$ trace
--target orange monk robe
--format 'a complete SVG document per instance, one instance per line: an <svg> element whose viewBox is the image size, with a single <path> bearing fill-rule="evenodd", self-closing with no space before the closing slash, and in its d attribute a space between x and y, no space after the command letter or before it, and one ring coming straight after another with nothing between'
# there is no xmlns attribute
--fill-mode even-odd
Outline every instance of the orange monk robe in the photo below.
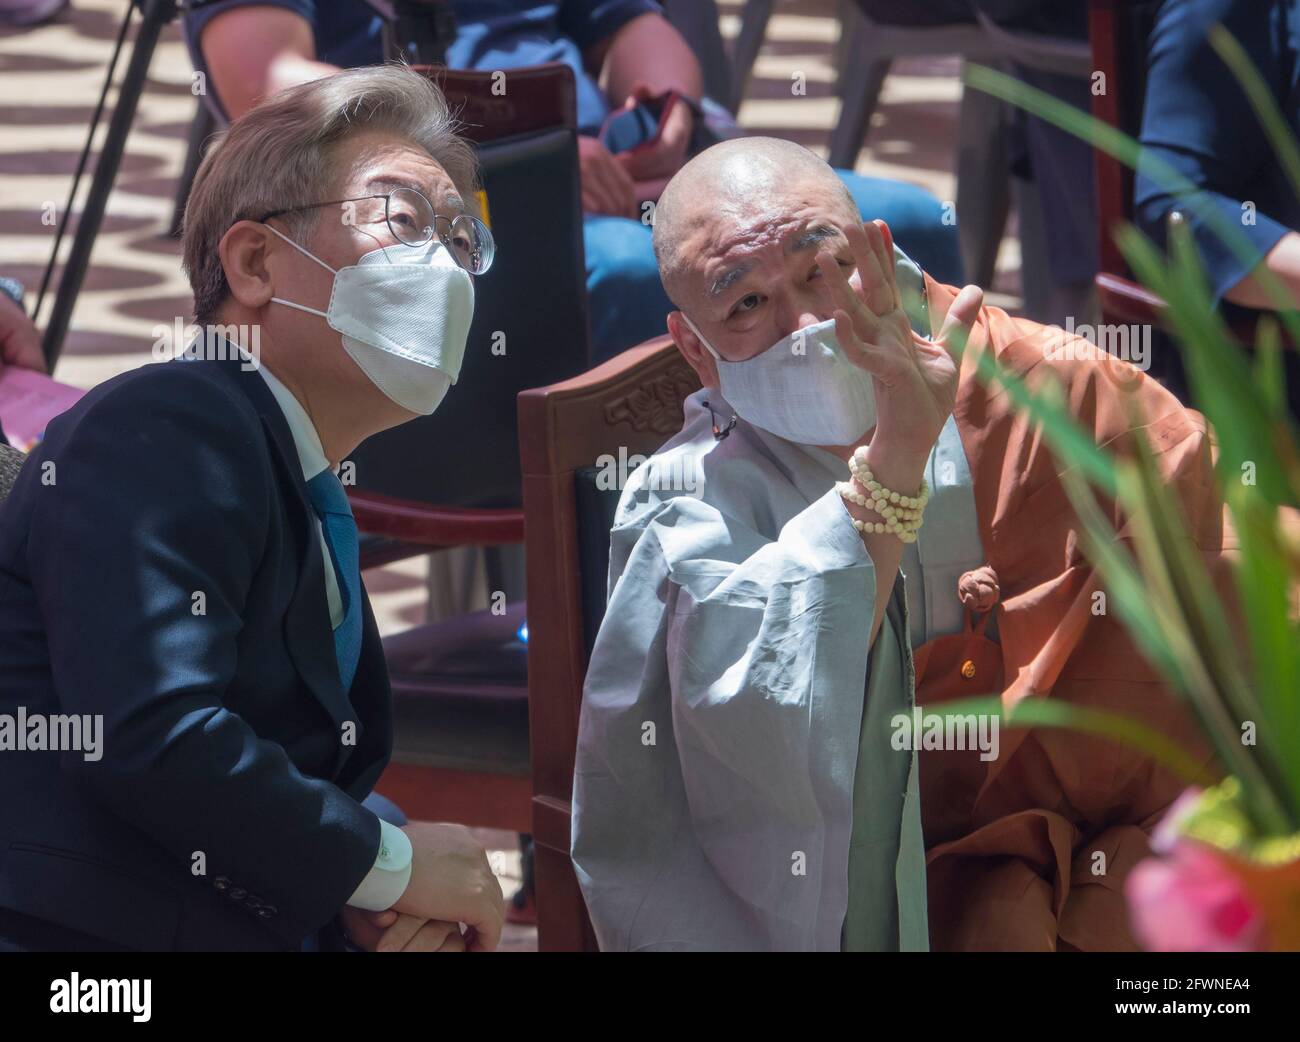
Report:
<svg viewBox="0 0 1300 1042"><path fill-rule="evenodd" d="M1035 388L1052 373L1063 387L1071 415L1097 443L1116 453L1129 453L1139 432L1148 437L1166 481L1176 489L1188 515L1193 537L1221 584L1226 582L1224 553L1233 538L1213 482L1210 436L1203 416L1184 407L1156 382L1126 363L1050 358L1048 348L1069 339L1065 333L985 307L970 335L954 414L972 474L981 541L1001 594L996 619L1006 706L1027 698L1049 698L1130 715L1161 731L1208 764L1208 756L1189 714L1141 657L1114 610L1093 614L1099 578L1079 547L1075 514L1058 476L1061 468L1035 425L1019 413L1003 389L986 387L974 374L977 352L992 349L1000 363ZM928 854L930 936L934 950L1128 950L1136 948L1128 929L1122 882L1133 865L1148 853L1147 835L1186 783L1131 747L1066 729L1003 730L999 757L985 764L968 754L921 754L923 818ZM932 327L937 332L957 291L925 277ZM928 677L916 695L919 704L936 703L944 686ZM1137 394L1146 425L1134 430L1122 397ZM1104 503L1124 542L1124 520Z"/></svg>

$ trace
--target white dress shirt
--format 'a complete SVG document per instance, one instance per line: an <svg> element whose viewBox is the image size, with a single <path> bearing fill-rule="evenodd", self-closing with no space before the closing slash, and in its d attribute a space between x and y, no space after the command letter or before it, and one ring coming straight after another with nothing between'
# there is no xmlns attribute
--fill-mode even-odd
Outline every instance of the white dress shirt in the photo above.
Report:
<svg viewBox="0 0 1300 1042"><path fill-rule="evenodd" d="M409 838L398 827L380 819L381 837L374 865L346 904L366 910L379 911L390 908L403 894L409 882L412 869L412 848ZM278 403L290 429L305 479L309 481L330 466L317 431L306 411L291 391L262 364L258 369ZM343 604L335 572L319 518L316 518L316 530L324 562L326 593L332 626L337 627L343 620Z"/></svg>

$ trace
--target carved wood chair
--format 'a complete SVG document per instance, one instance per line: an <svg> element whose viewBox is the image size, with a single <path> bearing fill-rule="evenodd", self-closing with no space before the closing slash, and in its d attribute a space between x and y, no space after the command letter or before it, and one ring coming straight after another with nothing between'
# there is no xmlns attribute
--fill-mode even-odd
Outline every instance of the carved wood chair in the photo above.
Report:
<svg viewBox="0 0 1300 1042"><path fill-rule="evenodd" d="M540 950L595 950L596 945L570 857L571 797L579 712L587 663L605 609L610 531L619 492L601 489L596 479L598 460L651 454L682 427L684 398L699 387L698 379L666 337L628 350L583 375L519 395L519 424L523 479L530 637L528 673L533 795L532 808Z"/></svg>

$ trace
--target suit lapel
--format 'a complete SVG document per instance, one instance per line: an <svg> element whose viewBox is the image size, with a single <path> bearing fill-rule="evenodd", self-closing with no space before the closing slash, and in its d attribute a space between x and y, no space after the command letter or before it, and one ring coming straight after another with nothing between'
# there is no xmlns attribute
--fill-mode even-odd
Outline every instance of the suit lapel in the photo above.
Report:
<svg viewBox="0 0 1300 1042"><path fill-rule="evenodd" d="M390 689L380 636L363 586L362 591L363 635L361 652L350 695L343 690L338 670L325 586L325 558L315 528L316 515L308 495L302 468L288 423L261 375L224 362L226 376L237 381L261 417L275 463L286 508L299 547L298 582L286 614L284 631L287 650L302 680L333 721L337 740L333 775L350 789L355 781L379 776L391 750L392 730ZM374 784L370 779L363 798Z"/></svg>
<svg viewBox="0 0 1300 1042"><path fill-rule="evenodd" d="M288 653L304 682L332 720L339 743L335 771L351 747L341 744L345 726L356 718L339 679L325 590L324 560L314 526L315 514L308 498L300 462L287 421L265 381L258 372L244 369L236 362L221 362L222 372L239 386L261 417L277 473L279 485L298 549L298 581L286 615L284 633Z"/></svg>

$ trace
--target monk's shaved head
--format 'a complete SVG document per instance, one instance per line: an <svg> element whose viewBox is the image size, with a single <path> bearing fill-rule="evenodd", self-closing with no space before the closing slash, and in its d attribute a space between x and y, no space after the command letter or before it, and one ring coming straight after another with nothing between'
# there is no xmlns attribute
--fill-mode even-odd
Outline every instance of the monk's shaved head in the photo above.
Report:
<svg viewBox="0 0 1300 1042"><path fill-rule="evenodd" d="M825 161L802 146L786 140L768 137L745 137L725 141L707 149L684 165L666 186L654 211L653 243L661 278L668 296L680 307L692 296L686 283L692 273L692 260L720 234L770 215L778 216L811 194L828 196L832 206L842 206L845 219L860 219L856 203L842 181Z"/></svg>

